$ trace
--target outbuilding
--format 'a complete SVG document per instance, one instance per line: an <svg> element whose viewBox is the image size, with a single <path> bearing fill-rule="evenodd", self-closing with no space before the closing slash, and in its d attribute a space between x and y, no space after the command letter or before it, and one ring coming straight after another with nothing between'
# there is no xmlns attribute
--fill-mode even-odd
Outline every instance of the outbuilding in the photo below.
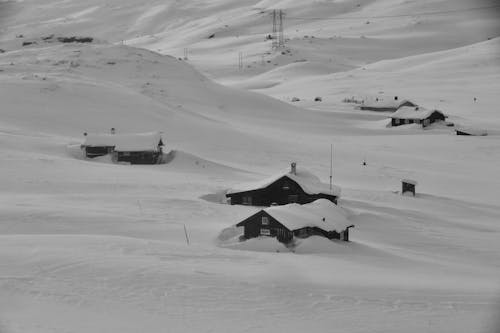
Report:
<svg viewBox="0 0 500 333"><path fill-rule="evenodd" d="M374 111L383 112L394 112L403 107L416 107L416 104L408 100L404 99L400 100L397 95L393 98L388 99L376 98L373 100L367 101L363 101L362 105L359 108L362 110Z"/></svg>
<svg viewBox="0 0 500 333"><path fill-rule="evenodd" d="M93 158L104 155L111 154L113 161L118 162L128 162L132 164L156 164L160 162L163 153L162 149L164 145L160 132L156 132L123 134L115 134L114 130L109 134L94 134L90 133L85 135L85 141L81 147L85 152L85 156L89 158Z"/></svg>
<svg viewBox="0 0 500 333"><path fill-rule="evenodd" d="M260 206L283 205L290 203L306 204L321 198L337 203L341 191L338 186L326 184L322 183L319 178L306 170L298 169L296 163L292 163L290 170L276 175L262 181L253 183L239 185L235 188L228 191L226 195L232 205L238 204L243 205Z"/></svg>
<svg viewBox="0 0 500 333"><path fill-rule="evenodd" d="M404 195L408 193L413 195L414 197L416 194L416 190L415 190L417 183L416 181L409 179L402 179L402 195Z"/></svg>
<svg viewBox="0 0 500 333"><path fill-rule="evenodd" d="M349 228L355 227L346 218L340 207L326 199L319 199L311 203L303 205L295 204L268 207L260 211L237 224L237 226L244 228L243 239L249 239L259 237L274 237L283 243L290 243L295 237L302 238L306 238L313 235L325 237L329 239L337 239L345 241L349 241Z"/></svg>
<svg viewBox="0 0 500 333"><path fill-rule="evenodd" d="M403 107L391 115L391 126L397 126L409 124L421 124L423 128L428 126L433 123L440 121L445 121L446 117L441 111L437 110L431 110L421 107Z"/></svg>

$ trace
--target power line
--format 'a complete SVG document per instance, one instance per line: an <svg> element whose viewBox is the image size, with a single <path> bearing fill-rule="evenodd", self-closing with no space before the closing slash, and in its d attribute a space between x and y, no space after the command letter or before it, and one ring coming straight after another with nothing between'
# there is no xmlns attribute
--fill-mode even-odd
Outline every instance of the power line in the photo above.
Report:
<svg viewBox="0 0 500 333"><path fill-rule="evenodd" d="M299 17L287 16L287 19L296 20L354 20L365 19L394 18L405 17L424 16L439 15L462 12L481 10L500 8L500 5L495 5L493 6L477 7L452 10L442 11L424 12L409 14L390 15L374 16L367 16L363 17L359 16L353 17L333 17L329 18L315 17Z"/></svg>

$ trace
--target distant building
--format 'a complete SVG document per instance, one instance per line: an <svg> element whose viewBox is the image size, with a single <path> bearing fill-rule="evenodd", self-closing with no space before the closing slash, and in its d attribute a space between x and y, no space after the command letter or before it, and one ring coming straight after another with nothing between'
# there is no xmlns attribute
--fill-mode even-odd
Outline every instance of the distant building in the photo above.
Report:
<svg viewBox="0 0 500 333"><path fill-rule="evenodd" d="M341 191L339 187L332 185L332 189L328 184L321 183L318 177L305 170L297 170L296 164L292 163L291 168L288 172L284 172L259 182L243 185L229 191L226 195L232 205L237 204L244 205L261 206L282 205L290 203L294 203L305 204L321 198L329 200L336 204Z"/></svg>
<svg viewBox="0 0 500 333"><path fill-rule="evenodd" d="M401 100L396 96L392 99L381 99L377 98L374 100L368 101L364 101L360 108L362 110L376 111L383 112L394 112L401 108L406 106L409 107L416 107L416 104L410 101L405 99Z"/></svg>
<svg viewBox="0 0 500 333"><path fill-rule="evenodd" d="M416 195L416 191L415 188L417 184L417 182L413 180L407 179L403 179L402 182L402 194L405 195L405 193L410 193L414 196Z"/></svg>
<svg viewBox="0 0 500 333"><path fill-rule="evenodd" d="M313 235L325 237L329 239L336 239L349 241L349 229L353 227L337 206L330 201L325 199L320 199L311 203L303 205L295 204L290 204L282 206L275 206L269 207L260 211L237 224L237 226L245 228L243 238L248 239L262 236L275 237L282 243L289 243L295 237L302 238L306 238Z"/></svg>
<svg viewBox="0 0 500 333"><path fill-rule="evenodd" d="M81 146L85 153L85 157L92 158L111 154L114 162L128 162L132 164L156 164L160 162L163 153L162 148L164 145L160 132L125 134L114 134L114 129L112 129L110 134L85 134L85 141Z"/></svg>
<svg viewBox="0 0 500 333"><path fill-rule="evenodd" d="M441 111L435 110L431 110L420 107L403 107L391 115L391 126L397 126L416 123L417 124L421 124L424 128L435 122L440 121L445 121L446 117Z"/></svg>

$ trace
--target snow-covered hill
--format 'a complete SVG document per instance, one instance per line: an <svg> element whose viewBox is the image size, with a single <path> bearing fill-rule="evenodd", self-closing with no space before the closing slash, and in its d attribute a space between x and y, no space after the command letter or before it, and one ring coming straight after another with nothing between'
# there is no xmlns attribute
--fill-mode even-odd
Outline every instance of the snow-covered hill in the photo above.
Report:
<svg viewBox="0 0 500 333"><path fill-rule="evenodd" d="M318 1L213 1L24 1L0 1L0 212L0 332L135 332L139 331L206 332L330 331L357 332L495 332L500 292L499 195L500 127L495 98L499 91L498 8L465 10L474 7L492 7L496 1L404 1L400 0ZM342 187L341 204L354 226L349 244L310 238L299 243L294 254L270 239L220 246L219 233L259 210L255 207L222 205L223 191L243 182L258 181L288 167L293 160L328 183L331 143L334 147L334 182ZM83 132L107 131L114 126L118 132L162 131L170 161L165 165L137 166L82 159L79 149ZM386 128L387 114L359 111L341 100L346 97L376 96L389 99L395 94L444 111L452 122L484 126L491 135L484 137L458 137L446 126ZM264 39L271 26L269 13L273 8L285 10L287 48L267 55L271 42ZM409 177L418 181L416 198L399 195L400 179ZM93 43L60 43L57 36L94 36ZM244 69L238 70L238 52L243 54ZM410 13L447 12L440 14L406 16ZM188 48L188 60L182 60L184 48ZM294 95L302 100L291 105ZM321 95L322 103L311 100Z"/></svg>

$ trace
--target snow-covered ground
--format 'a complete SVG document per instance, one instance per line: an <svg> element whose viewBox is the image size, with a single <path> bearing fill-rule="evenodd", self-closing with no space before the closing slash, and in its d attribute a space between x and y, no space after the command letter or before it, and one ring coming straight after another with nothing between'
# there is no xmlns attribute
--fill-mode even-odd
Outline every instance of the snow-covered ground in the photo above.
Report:
<svg viewBox="0 0 500 333"><path fill-rule="evenodd" d="M0 152L0 332L262 332L277 331L300 332L498 332L500 304L500 121L497 98L500 87L500 49L498 8L468 10L464 9L497 5L495 1L401 1L397 0L357 1L213 1L24 1L0 1ZM334 183L342 187L341 205L354 225L348 244L315 237L301 241L293 252L271 239L254 239L243 244L221 242L220 232L256 212L258 208L221 204L221 192L238 184L261 180L288 167L293 160L328 183L331 143L334 147ZM162 131L170 158L168 164L149 166L116 165L107 159L85 160L78 148L85 132L107 132L113 126L120 133ZM483 137L458 137L446 126L386 128L388 114L356 110L342 98L370 96L390 98L395 95L444 112L455 124L485 128L490 135ZM270 43L263 38L271 29L269 9L285 9L287 49L269 55ZM64 44L41 39L52 34L96 37L92 44ZM416 198L399 195L401 178L418 180ZM443 14L405 16L406 13L448 12ZM238 70L238 52L243 53L244 69ZM189 60L178 60L187 47ZM186 245L185 226L191 243ZM302 101L291 104L292 96ZM299 18L335 18L305 20Z"/></svg>

